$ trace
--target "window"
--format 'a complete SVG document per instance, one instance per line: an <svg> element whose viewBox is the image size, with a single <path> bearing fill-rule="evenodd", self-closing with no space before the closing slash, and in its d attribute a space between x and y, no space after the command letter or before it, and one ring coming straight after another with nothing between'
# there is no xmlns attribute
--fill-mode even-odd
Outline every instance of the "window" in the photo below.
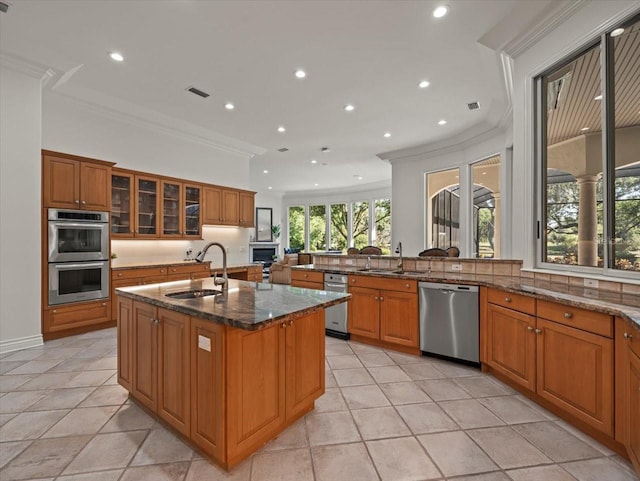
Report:
<svg viewBox="0 0 640 481"><path fill-rule="evenodd" d="M326 218L326 205L311 205L309 208L309 251L325 251L327 246L326 239L326 227L327 223Z"/></svg>
<svg viewBox="0 0 640 481"><path fill-rule="evenodd" d="M380 199L374 201L374 228L372 234L372 240L371 244L378 247L382 250L383 255L390 255L391 251L391 203L390 199Z"/></svg>
<svg viewBox="0 0 640 481"><path fill-rule="evenodd" d="M331 216L330 223L331 228L330 231L330 249L333 250L345 251L347 247L349 238L348 219L348 213L347 204L341 203L343 204L331 204L330 209Z"/></svg>
<svg viewBox="0 0 640 481"><path fill-rule="evenodd" d="M540 262L547 266L570 265L572 269L600 269L620 271L640 271L640 116L640 76L637 71L640 60L640 24L637 18L625 25L623 34L613 37L608 34L584 51L536 78L539 158L541 185L539 194L541 215L539 232L540 244Z"/></svg>
<svg viewBox="0 0 640 481"><path fill-rule="evenodd" d="M361 248L371 244L380 247L385 254L389 254L391 245L391 202L389 197L370 201L366 200L351 203L317 204L306 206L288 206L289 220L289 248L304 250L307 244L310 252L316 252L329 250L345 252L350 245ZM305 225L309 227L305 233Z"/></svg>
<svg viewBox="0 0 640 481"><path fill-rule="evenodd" d="M352 222L353 242L353 246L359 249L369 245L369 202L364 201L362 202L354 202L352 205Z"/></svg>
<svg viewBox="0 0 640 481"><path fill-rule="evenodd" d="M500 258L500 156L494 156L472 164L473 198L473 249L474 257L481 258Z"/></svg>
<svg viewBox="0 0 640 481"><path fill-rule="evenodd" d="M459 169L451 169L444 171L431 173L427 175L427 247L438 247L444 249L454 246L459 247L460 212L459 189Z"/></svg>
<svg viewBox="0 0 640 481"><path fill-rule="evenodd" d="M289 208L289 213L288 218L289 222L288 226L289 240L289 248L300 250L304 250L305 246L305 206L294 206Z"/></svg>

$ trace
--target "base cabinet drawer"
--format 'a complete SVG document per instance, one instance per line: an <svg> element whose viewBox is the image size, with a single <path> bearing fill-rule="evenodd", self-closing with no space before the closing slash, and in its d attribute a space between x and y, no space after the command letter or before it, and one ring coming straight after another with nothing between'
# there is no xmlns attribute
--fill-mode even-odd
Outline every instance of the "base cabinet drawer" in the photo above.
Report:
<svg viewBox="0 0 640 481"><path fill-rule="evenodd" d="M53 332L78 327L102 323L112 320L111 311L111 303L109 300L63 306L52 307L45 312L45 324L44 328L45 332Z"/></svg>

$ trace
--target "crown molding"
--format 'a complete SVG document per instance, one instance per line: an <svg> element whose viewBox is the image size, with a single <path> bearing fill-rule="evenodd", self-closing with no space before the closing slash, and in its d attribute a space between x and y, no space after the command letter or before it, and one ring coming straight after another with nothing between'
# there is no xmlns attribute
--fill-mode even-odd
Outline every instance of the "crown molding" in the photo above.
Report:
<svg viewBox="0 0 640 481"><path fill-rule="evenodd" d="M155 121L149 119L142 115L137 115L125 112L119 109L112 108L97 102L91 101L63 91L54 87L50 92L74 103L85 110L107 118L157 132L166 135L175 137L190 142L202 144L231 154L237 155L249 160L256 155L260 155L266 151L266 149L248 144L241 141L236 141L240 144L247 145L242 147L232 145L222 142L218 139L214 139L202 133L197 133L181 127L171 126ZM187 122L180 122L184 125Z"/></svg>
<svg viewBox="0 0 640 481"><path fill-rule="evenodd" d="M0 52L0 66L16 72L21 73L33 78L40 80L44 85L52 78L56 75L55 71L43 65L33 62L21 57L5 52Z"/></svg>
<svg viewBox="0 0 640 481"><path fill-rule="evenodd" d="M589 0L571 0L566 2L558 2L556 8L546 11L542 18L538 18L536 22L523 34L516 37L507 42L501 49L512 57L516 57L531 47L564 22L578 11L589 3Z"/></svg>

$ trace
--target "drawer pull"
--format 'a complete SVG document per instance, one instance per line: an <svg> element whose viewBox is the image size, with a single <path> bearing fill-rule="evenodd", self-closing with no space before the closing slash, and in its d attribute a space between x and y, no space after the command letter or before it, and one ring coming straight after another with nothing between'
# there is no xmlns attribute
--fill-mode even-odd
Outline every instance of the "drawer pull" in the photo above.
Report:
<svg viewBox="0 0 640 481"><path fill-rule="evenodd" d="M54 309L52 312L54 314L56 314L58 311ZM625 332L625 336L626 338L626 334Z"/></svg>
<svg viewBox="0 0 640 481"><path fill-rule="evenodd" d="M536 334L541 334L543 331L540 329L536 328L535 331Z"/></svg>
<svg viewBox="0 0 640 481"><path fill-rule="evenodd" d="M623 336L626 340L630 340L629 341L633 339L633 336L630 334L626 332L623 335Z"/></svg>
<svg viewBox="0 0 640 481"><path fill-rule="evenodd" d="M574 315L570 312L565 312L564 314L564 318L567 319L571 319L573 316Z"/></svg>
<svg viewBox="0 0 640 481"><path fill-rule="evenodd" d="M101 305L102 307L106 307L106 303L101 303Z"/></svg>
<svg viewBox="0 0 640 481"><path fill-rule="evenodd" d="M530 326L527 326L527 330L530 331L534 331L534 328Z"/></svg>
<svg viewBox="0 0 640 481"><path fill-rule="evenodd" d="M118 277L122 277L123 274L122 273L118 273Z"/></svg>
<svg viewBox="0 0 640 481"><path fill-rule="evenodd" d="M172 268L172 272L176 272L176 269L174 268Z"/></svg>
<svg viewBox="0 0 640 481"><path fill-rule="evenodd" d="M304 278L307 278L308 276L308 274L304 274Z"/></svg>
<svg viewBox="0 0 640 481"><path fill-rule="evenodd" d="M512 300L510 297L505 297L505 302L510 303Z"/></svg>
<svg viewBox="0 0 640 481"><path fill-rule="evenodd" d="M406 284L405 285L406 288L410 288L410 284L408 283Z"/></svg>
<svg viewBox="0 0 640 481"><path fill-rule="evenodd" d="M288 325L291 326L293 326L294 321L293 320L289 320L291 321L288 321Z"/></svg>
<svg viewBox="0 0 640 481"><path fill-rule="evenodd" d="M284 322L281 323L281 328L286 328L286 323Z"/></svg>
<svg viewBox="0 0 640 481"><path fill-rule="evenodd" d="M166 270L162 269L161 268L160 273L164 273L165 271Z"/></svg>

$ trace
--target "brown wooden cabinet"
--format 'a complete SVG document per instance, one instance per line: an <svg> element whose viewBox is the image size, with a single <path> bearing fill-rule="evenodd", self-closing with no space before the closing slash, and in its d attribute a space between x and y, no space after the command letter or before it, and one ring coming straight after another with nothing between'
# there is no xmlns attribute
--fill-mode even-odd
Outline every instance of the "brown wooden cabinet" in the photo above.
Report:
<svg viewBox="0 0 640 481"><path fill-rule="evenodd" d="M356 276L349 276L349 293L353 294L348 309L348 329L351 334L397 346L403 346L417 350L419 345L418 301L417 292L417 282L398 279L393 280L367 276Z"/></svg>
<svg viewBox="0 0 640 481"><path fill-rule="evenodd" d="M166 238L181 238L183 235L183 218L182 213L183 209L182 205L183 197L183 187L182 183L163 179L161 182L161 200L160 205L161 209L160 226L160 236Z"/></svg>
<svg viewBox="0 0 640 481"><path fill-rule="evenodd" d="M135 213L136 209L135 196L135 174L114 170L112 174L111 187L112 191L111 196L111 234L112 238L132 238L135 234Z"/></svg>
<svg viewBox="0 0 640 481"><path fill-rule="evenodd" d="M636 471L640 473L640 329L632 325L632 323L621 318L616 318L615 325L615 352L616 358L615 373L616 424L615 439L624 445Z"/></svg>
<svg viewBox="0 0 640 481"><path fill-rule="evenodd" d="M113 163L66 154L43 150L42 154L43 180L43 207L93 210L98 211L109 211L111 201L111 167Z"/></svg>
<svg viewBox="0 0 640 481"><path fill-rule="evenodd" d="M553 302L540 300L489 288L486 297L484 338L486 357L483 361L494 371L502 375L589 426L609 436L613 436L613 359L612 320L610 316Z"/></svg>
<svg viewBox="0 0 640 481"><path fill-rule="evenodd" d="M118 303L120 313L118 339L118 382L131 392L132 396L193 442L208 455L227 468L234 466L311 409L315 400L324 393L325 363L324 311L319 311L294 319L286 320L255 331L242 330L155 307L149 304L120 297Z"/></svg>
<svg viewBox="0 0 640 481"><path fill-rule="evenodd" d="M255 193L248 191L210 185L203 185L202 200L203 207L202 220L203 224L208 225L231 225L243 227L253 227L255 224L254 219Z"/></svg>
<svg viewBox="0 0 640 481"><path fill-rule="evenodd" d="M291 269L291 287L298 287L322 290L324 287L324 275L322 272Z"/></svg>
<svg viewBox="0 0 640 481"><path fill-rule="evenodd" d="M85 302L53 306L49 306L43 310L43 332L48 340L61 333L79 328L86 328L91 326L98 325L112 321L111 300L99 300L97 301Z"/></svg>
<svg viewBox="0 0 640 481"><path fill-rule="evenodd" d="M131 392L139 401L182 434L189 436L191 427L190 420L191 401L190 380L190 316L165 309L155 307L143 302L133 301L132 316L131 356L132 376Z"/></svg>
<svg viewBox="0 0 640 481"><path fill-rule="evenodd" d="M228 277L234 279L256 282L263 282L263 275L262 264L245 267L237 268L230 268L228 272ZM214 274L218 275L222 275L220 271L219 271Z"/></svg>
<svg viewBox="0 0 640 481"><path fill-rule="evenodd" d="M255 193L251 192L244 192L240 191L239 194L239 225L242 227L254 227L255 223L254 219L255 197Z"/></svg>
<svg viewBox="0 0 640 481"><path fill-rule="evenodd" d="M536 371L535 357L536 345L536 339L534 334L536 319L531 315L490 303L487 307L486 330L487 357L484 361L494 369L523 387L531 391L535 391L536 381L535 375Z"/></svg>

